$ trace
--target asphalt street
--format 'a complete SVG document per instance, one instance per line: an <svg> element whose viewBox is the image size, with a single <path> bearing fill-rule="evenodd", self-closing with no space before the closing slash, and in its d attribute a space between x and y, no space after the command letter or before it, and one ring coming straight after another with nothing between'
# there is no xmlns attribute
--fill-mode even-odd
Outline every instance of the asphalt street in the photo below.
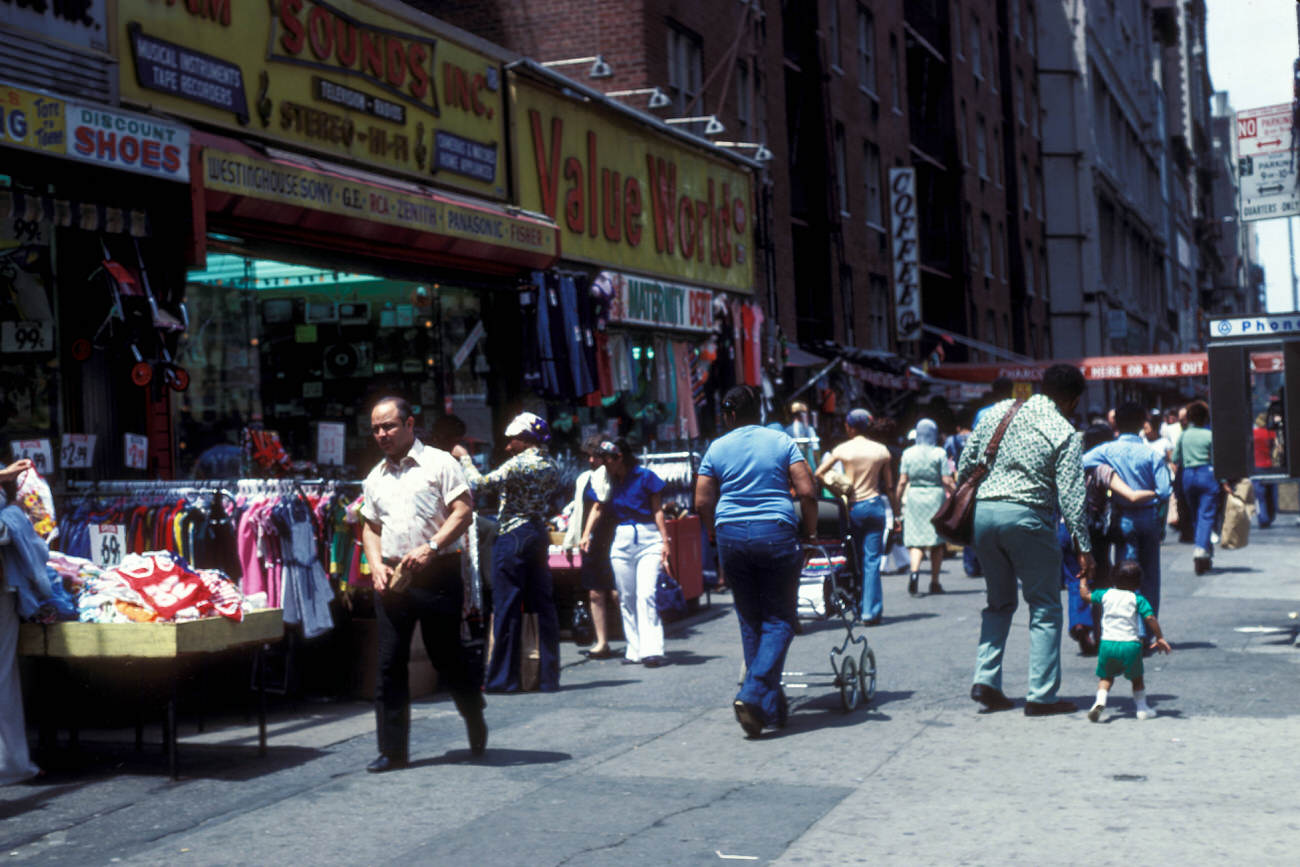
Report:
<svg viewBox="0 0 1300 867"><path fill-rule="evenodd" d="M1020 711L1026 683L1027 619L1022 606L1008 646L1005 691L1018 701L1015 711L986 714L968 698L984 582L962 576L960 562L944 564L945 595L912 599L905 592L905 575L886 576L885 623L866 632L879 665L878 692L869 706L845 714L830 679L828 653L845 634L837 622L808 621L786 667L814 673L809 688L792 691L789 727L746 741L729 708L740 664L738 633L726 594L669 633L667 668L653 669L585 659L566 643L560 693L489 697L490 747L481 761L468 755L461 721L443 697L416 704L410 769L378 776L363 771L374 753L373 714L366 704L301 705L274 715L270 756L257 758L254 733L240 716L199 734L188 724L182 738L182 780L172 783L156 746L137 755L120 732L83 732L77 766L52 772L38 784L0 788L0 859L15 864L238 864L639 865L727 863L842 864L1282 863L1294 858L1300 818L1294 807L1294 746L1300 738L1300 650L1292 645L1300 622L1300 532L1293 515L1283 515L1274 529L1253 532L1248 548L1218 554L1212 575L1192 575L1190 546L1166 543L1161 621L1175 653L1148 660L1148 692L1158 717L1137 721L1126 684L1116 684L1109 714L1094 725L1083 716L1095 689L1094 666L1065 641L1063 696L1079 703L1080 713L1028 719Z"/></svg>

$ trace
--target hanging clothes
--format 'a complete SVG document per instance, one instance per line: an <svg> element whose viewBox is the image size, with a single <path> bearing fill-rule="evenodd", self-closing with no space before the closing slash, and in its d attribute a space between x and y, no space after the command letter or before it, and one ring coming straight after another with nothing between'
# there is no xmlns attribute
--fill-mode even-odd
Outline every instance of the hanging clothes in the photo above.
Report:
<svg viewBox="0 0 1300 867"><path fill-rule="evenodd" d="M628 334L617 332L608 334L608 347L613 390L623 392L632 392L635 386L634 363Z"/></svg>
<svg viewBox="0 0 1300 867"><path fill-rule="evenodd" d="M558 280L559 320L561 325L571 384L571 393L573 397L583 397L595 390L594 378L587 365L585 341L579 317L579 294L574 278L570 275L561 275Z"/></svg>
<svg viewBox="0 0 1300 867"><path fill-rule="evenodd" d="M700 435L692 378L694 367L694 352L688 341L675 341L670 345L675 362L675 376L677 387L676 415L680 436L693 439Z"/></svg>

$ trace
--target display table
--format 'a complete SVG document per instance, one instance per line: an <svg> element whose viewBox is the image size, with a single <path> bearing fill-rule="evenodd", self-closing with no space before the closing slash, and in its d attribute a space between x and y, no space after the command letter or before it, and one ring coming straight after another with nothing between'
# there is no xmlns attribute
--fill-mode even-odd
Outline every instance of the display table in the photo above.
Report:
<svg viewBox="0 0 1300 867"><path fill-rule="evenodd" d="M182 668L187 664L208 655L242 647L256 646L258 664L265 644L281 640L283 633L282 609L274 608L250 612L241 622L215 617L178 623L120 623L106 624L71 622L48 624L23 623L20 628L18 651L20 655L42 660L60 659L67 663L120 660L153 661L163 666L169 689L163 733L172 780L177 778L176 751L176 691ZM264 679L259 665L257 669L259 755L266 754L266 725ZM137 745L142 736L137 726ZM39 689L34 694L40 699Z"/></svg>

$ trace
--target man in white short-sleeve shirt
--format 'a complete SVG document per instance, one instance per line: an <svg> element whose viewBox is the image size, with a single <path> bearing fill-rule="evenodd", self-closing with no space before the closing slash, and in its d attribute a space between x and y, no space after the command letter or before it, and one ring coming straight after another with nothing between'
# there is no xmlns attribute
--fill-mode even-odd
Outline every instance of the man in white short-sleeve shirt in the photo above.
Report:
<svg viewBox="0 0 1300 867"><path fill-rule="evenodd" d="M374 598L378 636L376 710L379 756L366 769L376 773L403 768L409 761L410 698L408 676L410 645L417 622L428 654L465 720L472 754L480 755L486 747L487 730L482 711L484 702L459 636L462 604L461 553L464 549L463 535L471 520L473 504L468 484L460 465L447 452L422 444L415 436L412 410L404 398L388 397L376 402L371 414L371 432L385 456L365 478L362 540L375 588ZM406 577L399 591L392 588L398 566Z"/></svg>

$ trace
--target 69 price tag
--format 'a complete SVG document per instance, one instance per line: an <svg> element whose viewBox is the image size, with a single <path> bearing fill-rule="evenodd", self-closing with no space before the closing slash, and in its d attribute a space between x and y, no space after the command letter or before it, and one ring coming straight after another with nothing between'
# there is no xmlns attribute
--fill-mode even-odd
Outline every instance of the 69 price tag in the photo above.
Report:
<svg viewBox="0 0 1300 867"><path fill-rule="evenodd" d="M124 525L112 524L90 525L89 532L92 561L102 568L114 567L120 564L126 552L126 529Z"/></svg>
<svg viewBox="0 0 1300 867"><path fill-rule="evenodd" d="M53 331L51 322L44 320L32 320L30 321L8 321L0 322L0 351L7 353L34 353L53 351Z"/></svg>

